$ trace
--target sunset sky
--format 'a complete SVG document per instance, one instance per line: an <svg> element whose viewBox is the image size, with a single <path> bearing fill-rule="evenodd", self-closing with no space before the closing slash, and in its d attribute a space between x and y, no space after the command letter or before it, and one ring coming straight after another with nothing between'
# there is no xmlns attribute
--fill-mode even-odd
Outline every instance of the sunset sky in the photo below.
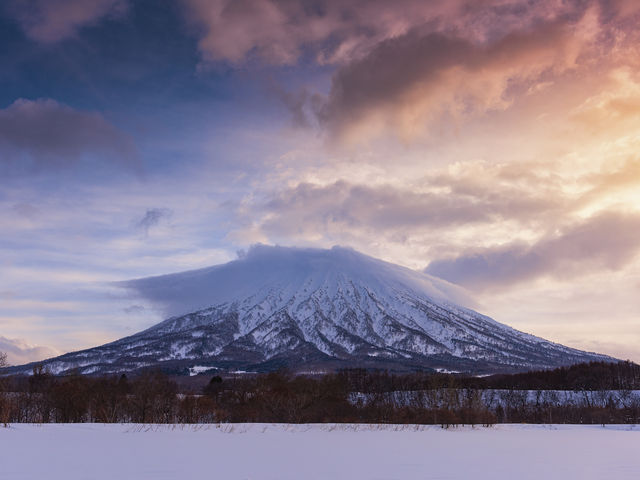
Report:
<svg viewBox="0 0 640 480"><path fill-rule="evenodd" d="M14 364L101 344L141 330L164 318L154 302L132 296L112 282L203 267L235 259L238 252L256 243L324 247L342 244L376 257L435 275L467 288L476 303L471 307L515 328L574 347L640 362L640 1L629 0L3 0L0 7L0 347Z"/></svg>

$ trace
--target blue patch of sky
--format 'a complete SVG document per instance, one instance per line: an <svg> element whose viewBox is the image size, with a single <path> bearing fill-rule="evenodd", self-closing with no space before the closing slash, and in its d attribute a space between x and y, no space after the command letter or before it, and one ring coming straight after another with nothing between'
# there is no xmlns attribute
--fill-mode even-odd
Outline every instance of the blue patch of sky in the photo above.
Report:
<svg viewBox="0 0 640 480"><path fill-rule="evenodd" d="M233 133L239 126L256 129L273 122L273 100L266 97L263 74L222 64L198 69L201 60L197 48L197 39L189 30L175 1L135 1L126 17L102 20L99 24L83 28L74 36L52 45L42 45L25 37L16 24L9 19L0 17L0 61L3 66L0 76L0 108L5 108L19 98L49 98L81 110L99 111L120 129L133 136L142 154L143 160L156 170L200 158L202 144L218 140L221 147L232 148ZM243 158L251 157L251 152L238 154Z"/></svg>

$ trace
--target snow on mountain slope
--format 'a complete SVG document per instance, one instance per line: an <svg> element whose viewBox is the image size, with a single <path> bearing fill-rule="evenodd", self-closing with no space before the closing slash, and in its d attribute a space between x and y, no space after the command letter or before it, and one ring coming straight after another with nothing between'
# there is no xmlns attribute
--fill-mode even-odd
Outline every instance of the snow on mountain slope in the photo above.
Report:
<svg viewBox="0 0 640 480"><path fill-rule="evenodd" d="M166 309L173 317L140 333L100 347L65 355L45 362L52 371L61 373L77 367L82 373L115 372L155 365L186 372L189 367L227 369L269 370L285 366L296 369L318 369L348 367L380 367L406 370L428 368L475 372L511 371L535 368L546 368L592 360L612 360L608 357L568 348L518 331L459 305L470 302L463 290L440 279L363 255L351 249L336 247L329 250L257 246L236 261L204 269L131 281L122 285Z"/></svg>

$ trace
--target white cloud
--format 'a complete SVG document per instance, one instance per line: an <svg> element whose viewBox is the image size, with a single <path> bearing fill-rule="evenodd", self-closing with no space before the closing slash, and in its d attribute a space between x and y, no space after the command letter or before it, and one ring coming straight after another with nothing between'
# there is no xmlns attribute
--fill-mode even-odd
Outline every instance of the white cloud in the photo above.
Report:
<svg viewBox="0 0 640 480"><path fill-rule="evenodd" d="M0 352L6 353L8 363L12 365L18 365L53 357L62 353L51 347L31 344L22 339L8 338L0 335Z"/></svg>

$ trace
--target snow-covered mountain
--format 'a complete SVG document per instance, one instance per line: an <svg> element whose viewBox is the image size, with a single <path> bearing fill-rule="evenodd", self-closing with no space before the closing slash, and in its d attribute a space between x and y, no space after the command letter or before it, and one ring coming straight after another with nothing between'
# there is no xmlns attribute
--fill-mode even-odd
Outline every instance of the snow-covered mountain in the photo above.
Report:
<svg viewBox="0 0 640 480"><path fill-rule="evenodd" d="M143 367L156 366L176 371L200 371L208 369L262 371L287 367L301 372L348 367L375 367L399 370L436 369L479 373L553 367L591 360L613 360L608 357L569 348L516 330L460 305L467 302L464 291L453 285L428 275L366 256L350 249L335 247L329 250L257 246L236 261L204 269L131 281L124 285L148 299L163 303L174 316L142 332L102 346L61 356L44 362L46 367L57 374L76 369L83 373L105 373L135 370ZM13 372L30 370L30 366L13 367Z"/></svg>

